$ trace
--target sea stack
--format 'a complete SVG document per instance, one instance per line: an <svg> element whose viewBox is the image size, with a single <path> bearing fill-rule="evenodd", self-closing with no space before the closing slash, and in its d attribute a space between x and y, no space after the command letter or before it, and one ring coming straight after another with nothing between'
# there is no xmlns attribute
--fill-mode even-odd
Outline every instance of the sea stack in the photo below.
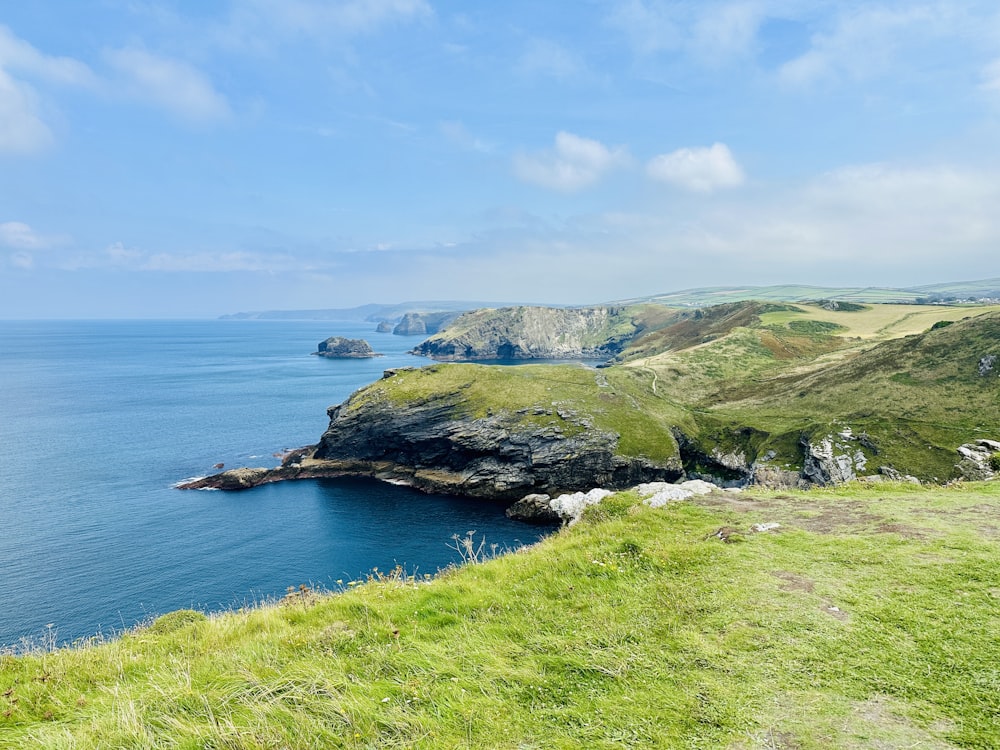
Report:
<svg viewBox="0 0 1000 750"><path fill-rule="evenodd" d="M333 336L319 343L317 351L312 353L318 356L330 358L371 358L383 355L375 352L367 341L363 339L350 339L338 336Z"/></svg>

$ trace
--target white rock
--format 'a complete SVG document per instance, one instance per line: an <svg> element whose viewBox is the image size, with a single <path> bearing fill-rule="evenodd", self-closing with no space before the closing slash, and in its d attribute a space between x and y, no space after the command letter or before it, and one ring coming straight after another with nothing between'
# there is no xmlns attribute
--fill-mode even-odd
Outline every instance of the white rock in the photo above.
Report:
<svg viewBox="0 0 1000 750"><path fill-rule="evenodd" d="M694 493L677 485L673 485L667 484L665 488L648 497L643 502L650 507L657 508L662 507L668 503L674 501L683 500L692 497Z"/></svg>
<svg viewBox="0 0 1000 750"><path fill-rule="evenodd" d="M561 518L572 523L579 519L585 508L598 503L604 498L614 493L601 488L595 488L586 493L579 492L564 494L551 501L550 506Z"/></svg>
<svg viewBox="0 0 1000 750"><path fill-rule="evenodd" d="M642 497L653 495L659 492L675 486L675 485L665 482L651 482L637 485L634 489Z"/></svg>
<svg viewBox="0 0 1000 750"><path fill-rule="evenodd" d="M754 524L750 527L750 531L756 533L761 533L771 531L780 528L780 524L775 522Z"/></svg>
<svg viewBox="0 0 1000 750"><path fill-rule="evenodd" d="M709 494L719 488L713 483L701 480L689 480L678 484L678 486L691 492L696 495L704 495Z"/></svg>

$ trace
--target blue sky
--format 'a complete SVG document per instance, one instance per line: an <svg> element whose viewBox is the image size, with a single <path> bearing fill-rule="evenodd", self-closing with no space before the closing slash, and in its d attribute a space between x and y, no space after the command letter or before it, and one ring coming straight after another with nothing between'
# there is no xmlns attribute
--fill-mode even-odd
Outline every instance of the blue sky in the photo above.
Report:
<svg viewBox="0 0 1000 750"><path fill-rule="evenodd" d="M718 0L580 0L564 3L413 0L64 0L33 0L0 8L0 317L210 316L240 310L334 307L418 299L591 303L699 286L786 283L902 286L1000 275L1000 6L990 1Z"/></svg>

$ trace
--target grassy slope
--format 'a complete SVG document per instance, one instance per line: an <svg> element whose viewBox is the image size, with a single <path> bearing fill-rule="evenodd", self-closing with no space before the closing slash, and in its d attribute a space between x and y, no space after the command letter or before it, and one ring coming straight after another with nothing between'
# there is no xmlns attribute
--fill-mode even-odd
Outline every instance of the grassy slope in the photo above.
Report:
<svg viewBox="0 0 1000 750"><path fill-rule="evenodd" d="M978 437L995 437L1000 418L1000 383L994 378L978 378L975 369L980 355L1000 352L1000 308L876 306L857 312L830 311L803 304L784 310L762 311L756 320L734 328L722 336L697 345L628 361L626 367L656 378L658 394L690 412L698 427L690 434L727 449L748 449L753 456L772 448L793 468L799 435L823 432L846 423L875 437L881 450L871 468L889 464L924 478L948 479L954 474L955 446ZM727 440L745 426L765 434L752 445L725 445ZM938 320L959 322L923 336ZM984 315L978 321L962 319Z"/></svg>
<svg viewBox="0 0 1000 750"><path fill-rule="evenodd" d="M744 450L751 458L773 448L779 452L779 462L797 467L800 435L829 431L845 420L858 432L866 429L883 451L872 461L871 472L884 464L924 478L949 479L954 473L956 446L978 437L993 437L1000 418L996 379L977 378L974 365L979 355L992 352L999 337L994 328L971 334L961 318L999 312L1000 308L887 306L873 305L857 312L831 311L815 306L744 303L715 307L698 316L688 311L640 337L621 357L627 364L597 371L577 366L486 367L473 365L437 365L376 382L351 398L355 404L383 396L399 404L446 396L453 399L456 416L479 418L496 411L519 412L521 421L573 430L581 429L558 417L560 408L588 418L596 427L621 434L620 454L662 460L677 450L670 429L673 425L702 442L705 449ZM756 429L752 446L735 437L744 426ZM957 321L955 325L913 339L940 321Z"/></svg>
<svg viewBox="0 0 1000 750"><path fill-rule="evenodd" d="M427 584L399 579L376 581L334 597L298 597L283 605L184 624L184 616L169 616L150 628L101 646L0 660L0 747L425 748L701 747L708 748L987 748L1000 746L1000 619L996 618L1000 483L962 488L855 487L809 493L716 495L651 511L625 492L590 510L584 521L527 551L448 573ZM777 533L747 534L751 523L781 522ZM734 543L725 544L712 534L725 526Z"/></svg>
<svg viewBox="0 0 1000 750"><path fill-rule="evenodd" d="M354 408L370 399L386 398L396 403L419 402L444 394L461 394L454 408L456 417L482 418L493 411L523 412L519 417L526 423L557 426L569 435L580 428L561 419L557 412L564 410L590 418L595 427L620 434L619 454L629 456L643 456L657 461L674 455L676 448L670 429L672 425L691 425L690 417L684 410L654 395L649 387L650 377L641 371L618 369L597 371L583 366L527 365L514 368L465 364L446 364L402 372L393 377L375 382L353 395L347 408ZM536 406L549 413L536 414Z"/></svg>

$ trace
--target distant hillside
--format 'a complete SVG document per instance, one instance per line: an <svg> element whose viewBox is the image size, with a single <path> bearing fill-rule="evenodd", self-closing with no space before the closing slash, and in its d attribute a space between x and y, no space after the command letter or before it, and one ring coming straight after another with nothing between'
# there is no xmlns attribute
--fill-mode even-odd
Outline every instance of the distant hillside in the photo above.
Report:
<svg viewBox="0 0 1000 750"><path fill-rule="evenodd" d="M907 288L873 287L825 287L805 285L786 285L696 288L619 301L619 304L656 303L674 306L702 306L753 299L757 300L798 302L823 299L873 303L908 303L975 300L1000 301L1000 278L982 280L944 283Z"/></svg>
<svg viewBox="0 0 1000 750"><path fill-rule="evenodd" d="M680 313L658 305L602 307L558 308L524 306L477 310L460 315L444 329L415 348L415 353L441 360L519 360L573 358L587 359L611 357L620 352L640 333L651 327L661 327Z"/></svg>
<svg viewBox="0 0 1000 750"><path fill-rule="evenodd" d="M905 288L875 287L825 287L805 285L739 286L695 288L647 296L601 303L603 307L636 305L650 303L679 307L698 307L749 300L792 302L831 300L865 303L896 303L903 304L969 301L1000 302L1000 278L944 283ZM348 308L255 311L224 315L219 319L242 320L349 320L398 323L405 315L412 313L460 312L490 308L526 306L511 302L437 300L433 301L413 301L394 304L370 304ZM546 304L541 306L558 309L568 306Z"/></svg>

